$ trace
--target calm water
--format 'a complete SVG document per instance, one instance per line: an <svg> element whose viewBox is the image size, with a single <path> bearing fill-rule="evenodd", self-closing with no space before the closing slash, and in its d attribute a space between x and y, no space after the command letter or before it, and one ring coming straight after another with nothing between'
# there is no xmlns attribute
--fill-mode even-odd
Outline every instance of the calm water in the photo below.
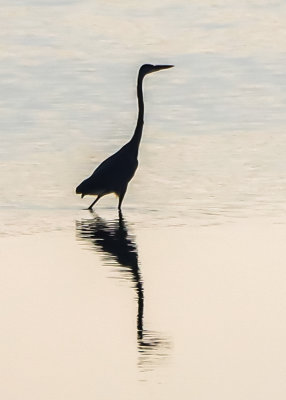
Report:
<svg viewBox="0 0 286 400"><path fill-rule="evenodd" d="M285 295L284 246L286 214L286 78L286 5L281 1L215 1L191 2L184 0L146 1L140 5L130 1L92 1L0 0L0 109L1 113L0 184L0 229L2 330L1 353L2 397L6 399L146 399L234 399L285 399L285 393ZM97 164L128 141L133 131L137 110L135 84L139 65L146 63L175 64L175 68L148 76L145 81L145 123L138 170L124 200L122 217L116 211L117 199L111 195L100 200L94 214L81 210L92 202L92 198L81 199L73 193L76 185L93 171Z"/></svg>

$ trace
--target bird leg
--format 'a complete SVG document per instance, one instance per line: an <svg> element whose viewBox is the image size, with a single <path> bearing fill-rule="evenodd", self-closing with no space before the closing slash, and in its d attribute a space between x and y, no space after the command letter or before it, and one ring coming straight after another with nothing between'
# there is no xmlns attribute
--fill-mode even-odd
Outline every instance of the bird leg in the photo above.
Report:
<svg viewBox="0 0 286 400"><path fill-rule="evenodd" d="M90 210L92 210L92 208L96 202L100 199L101 196L98 195L97 197L93 202L87 209Z"/></svg>
<svg viewBox="0 0 286 400"><path fill-rule="evenodd" d="M119 195L119 197L118 210L121 211L121 205L127 189L127 186L125 187Z"/></svg>

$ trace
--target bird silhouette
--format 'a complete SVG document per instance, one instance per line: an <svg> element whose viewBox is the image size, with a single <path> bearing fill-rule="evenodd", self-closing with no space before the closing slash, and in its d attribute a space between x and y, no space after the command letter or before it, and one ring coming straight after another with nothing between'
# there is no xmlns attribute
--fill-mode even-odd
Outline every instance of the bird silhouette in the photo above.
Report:
<svg viewBox="0 0 286 400"><path fill-rule="evenodd" d="M138 151L142 135L144 120L144 112L143 89L142 90L143 79L147 74L161 70L173 67L173 65L159 65L143 64L139 70L137 84L138 112L137 124L133 135L130 141L114 154L109 157L96 168L92 175L83 181L76 189L76 193L81 195L82 199L86 195L93 195L98 196L87 209L91 210L95 203L102 197L107 194L114 193L119 197L118 208L120 211L122 202L126 192L129 181L132 179L138 166Z"/></svg>

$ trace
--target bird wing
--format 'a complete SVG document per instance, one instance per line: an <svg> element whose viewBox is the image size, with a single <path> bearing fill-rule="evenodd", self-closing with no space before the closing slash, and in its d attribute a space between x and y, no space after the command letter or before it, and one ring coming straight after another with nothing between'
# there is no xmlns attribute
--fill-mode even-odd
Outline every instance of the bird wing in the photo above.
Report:
<svg viewBox="0 0 286 400"><path fill-rule="evenodd" d="M94 183L99 189L111 191L111 192L119 190L122 186L126 186L132 177L133 177L138 165L138 160L128 153L124 147L102 162L95 170L92 175L88 179Z"/></svg>

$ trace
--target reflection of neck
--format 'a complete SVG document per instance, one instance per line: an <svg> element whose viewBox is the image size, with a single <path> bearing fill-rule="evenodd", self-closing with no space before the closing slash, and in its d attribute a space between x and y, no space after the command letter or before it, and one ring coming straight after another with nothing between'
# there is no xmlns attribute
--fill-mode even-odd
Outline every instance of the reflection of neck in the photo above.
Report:
<svg viewBox="0 0 286 400"><path fill-rule="evenodd" d="M144 300L143 285L141 280L140 279L140 275L139 278L137 281L136 288L138 299L138 305L137 324L137 337L138 339L142 339L143 337L143 325L144 305Z"/></svg>
<svg viewBox="0 0 286 400"><path fill-rule="evenodd" d="M136 261L128 266L131 270L133 277L133 281L137 284L135 285L137 296L138 307L137 316L137 336L138 340L143 339L143 327L144 305L144 293L143 284L139 268L138 260L136 256ZM127 240L128 232L124 219L123 215L121 211L119 211L119 218L118 218L120 235L124 240L126 248L133 253L134 250L129 249L129 245Z"/></svg>
<svg viewBox="0 0 286 400"><path fill-rule="evenodd" d="M143 91L142 87L144 75L142 76L139 71L137 84L137 88L138 108L138 115L136 128L132 138L130 142L133 146L137 157L138 151L138 150L142 135L144 120L144 110Z"/></svg>

